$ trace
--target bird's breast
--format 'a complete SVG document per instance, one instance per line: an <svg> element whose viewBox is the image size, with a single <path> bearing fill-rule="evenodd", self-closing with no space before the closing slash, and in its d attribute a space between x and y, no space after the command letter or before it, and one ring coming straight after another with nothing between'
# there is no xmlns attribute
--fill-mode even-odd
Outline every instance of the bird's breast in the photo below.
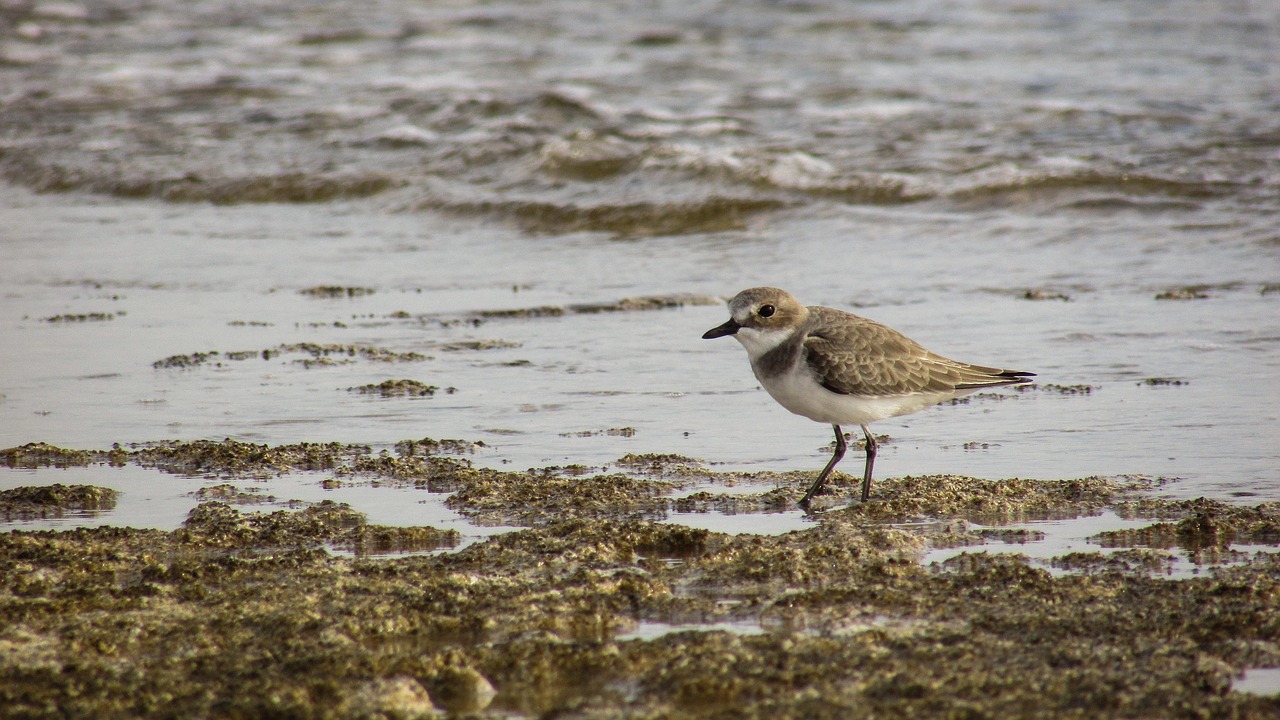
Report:
<svg viewBox="0 0 1280 720"><path fill-rule="evenodd" d="M763 375L757 371L757 378L772 398L790 412L822 423L842 425L861 425L892 417L914 412L963 393L910 393L890 395L865 395L836 393L826 388L805 367L793 366L790 371L772 375Z"/></svg>

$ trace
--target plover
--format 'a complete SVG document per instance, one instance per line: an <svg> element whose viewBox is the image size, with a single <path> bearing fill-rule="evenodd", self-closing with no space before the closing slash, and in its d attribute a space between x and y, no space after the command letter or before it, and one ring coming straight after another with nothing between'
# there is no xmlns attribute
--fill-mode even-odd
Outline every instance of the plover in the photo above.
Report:
<svg viewBox="0 0 1280 720"><path fill-rule="evenodd" d="M788 411L833 426L836 440L835 453L799 502L806 508L848 448L840 425L859 424L865 436L866 458L861 493L862 502L868 501L877 443L868 426L874 421L906 414L985 388L1028 383L1035 373L980 366L955 361L935 354L890 327L848 312L821 306L803 306L795 297L778 288L762 287L741 291L729 302L730 320L704 333L704 340L733 335L746 349L754 374L770 395Z"/></svg>

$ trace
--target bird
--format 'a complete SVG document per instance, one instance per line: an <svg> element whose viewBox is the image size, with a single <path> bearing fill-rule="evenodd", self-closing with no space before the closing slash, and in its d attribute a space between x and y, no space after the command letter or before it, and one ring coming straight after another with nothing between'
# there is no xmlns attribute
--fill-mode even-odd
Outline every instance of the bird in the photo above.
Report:
<svg viewBox="0 0 1280 720"><path fill-rule="evenodd" d="M861 488L861 502L868 502L877 443L869 428L872 422L913 412L981 389L1030 383L1035 373L969 364L935 354L896 330L868 318L834 308L804 305L788 292L771 286L742 290L729 302L730 320L703 333L703 340L733 335L746 349L754 374L771 397L790 412L833 427L836 443L834 454L797 504L806 509L848 449L841 424L858 424L865 435L865 465Z"/></svg>

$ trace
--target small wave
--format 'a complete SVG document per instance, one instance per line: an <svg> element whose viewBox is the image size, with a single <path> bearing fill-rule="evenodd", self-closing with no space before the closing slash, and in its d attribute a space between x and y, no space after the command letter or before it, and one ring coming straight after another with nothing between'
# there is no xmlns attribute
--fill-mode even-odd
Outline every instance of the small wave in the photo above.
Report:
<svg viewBox="0 0 1280 720"><path fill-rule="evenodd" d="M823 159L802 151L760 156L730 151L708 151L702 148L685 146L670 146L652 154L645 164L648 168L668 166L707 181L733 183L767 191L781 191L802 197L829 199L847 203L887 205L916 202L933 198L937 193L917 179L902 175L848 172Z"/></svg>
<svg viewBox="0 0 1280 720"><path fill-rule="evenodd" d="M937 193L924 187L922 183L912 178L883 175L868 175L864 176L847 176L826 184L805 189L805 193L811 196L830 199L852 204L891 205L920 202L934 198Z"/></svg>
<svg viewBox="0 0 1280 720"><path fill-rule="evenodd" d="M299 172L212 179L206 179L194 174L168 178L124 177L54 164L44 165L21 155L0 155L0 176L13 183L26 186L38 192L67 192L80 191L133 199L158 199L171 202L210 202L216 204L270 203L310 203L369 197L403 184L387 175L368 172L317 174Z"/></svg>
<svg viewBox="0 0 1280 720"><path fill-rule="evenodd" d="M1200 207L1199 203L1179 200L1144 200L1107 195L1099 197L1092 197L1071 201L1060 205L1061 209L1072 210L1101 211L1133 211L1154 213L1158 212L1194 210Z"/></svg>
<svg viewBox="0 0 1280 720"><path fill-rule="evenodd" d="M611 177L636 166L640 161L640 149L616 138L585 132L567 138L551 140L544 145L540 154L540 169L547 174L570 179L589 181Z"/></svg>
<svg viewBox="0 0 1280 720"><path fill-rule="evenodd" d="M585 205L532 201L423 201L418 209L438 210L472 216L490 216L513 220L527 231L535 233L603 232L632 237L675 235L745 229L748 216L782 208L787 204L777 199L711 195L700 199L679 201L647 201L629 203Z"/></svg>
<svg viewBox="0 0 1280 720"><path fill-rule="evenodd" d="M951 191L948 195L951 199L966 202L984 202L1030 195L1045 196L1078 191L1103 191L1122 194L1126 200L1134 196L1157 196L1179 198L1189 201L1207 200L1224 196L1232 192L1235 186L1230 182L1167 178L1149 174L1093 169L1069 171L1027 172L1003 168L992 172L984 173L985 177L972 184ZM1113 197L1108 201L1113 207L1117 200Z"/></svg>
<svg viewBox="0 0 1280 720"><path fill-rule="evenodd" d="M548 131L557 128L575 127L596 128L611 121L611 112L607 107L594 105L585 99L575 98L571 92L550 90L538 92L525 92L497 93L468 91L457 94L446 91L442 94L430 94L417 98L403 98L394 102L392 109L407 116L437 132L459 132L480 127L518 127Z"/></svg>

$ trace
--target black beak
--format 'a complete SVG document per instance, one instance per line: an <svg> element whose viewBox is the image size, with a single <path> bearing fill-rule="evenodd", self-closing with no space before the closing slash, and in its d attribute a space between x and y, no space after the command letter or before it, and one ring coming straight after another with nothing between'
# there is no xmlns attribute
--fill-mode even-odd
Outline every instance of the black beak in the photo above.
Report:
<svg viewBox="0 0 1280 720"><path fill-rule="evenodd" d="M730 318L727 322L709 330L701 336L704 339L713 339L729 335L734 335L742 327L734 319Z"/></svg>

